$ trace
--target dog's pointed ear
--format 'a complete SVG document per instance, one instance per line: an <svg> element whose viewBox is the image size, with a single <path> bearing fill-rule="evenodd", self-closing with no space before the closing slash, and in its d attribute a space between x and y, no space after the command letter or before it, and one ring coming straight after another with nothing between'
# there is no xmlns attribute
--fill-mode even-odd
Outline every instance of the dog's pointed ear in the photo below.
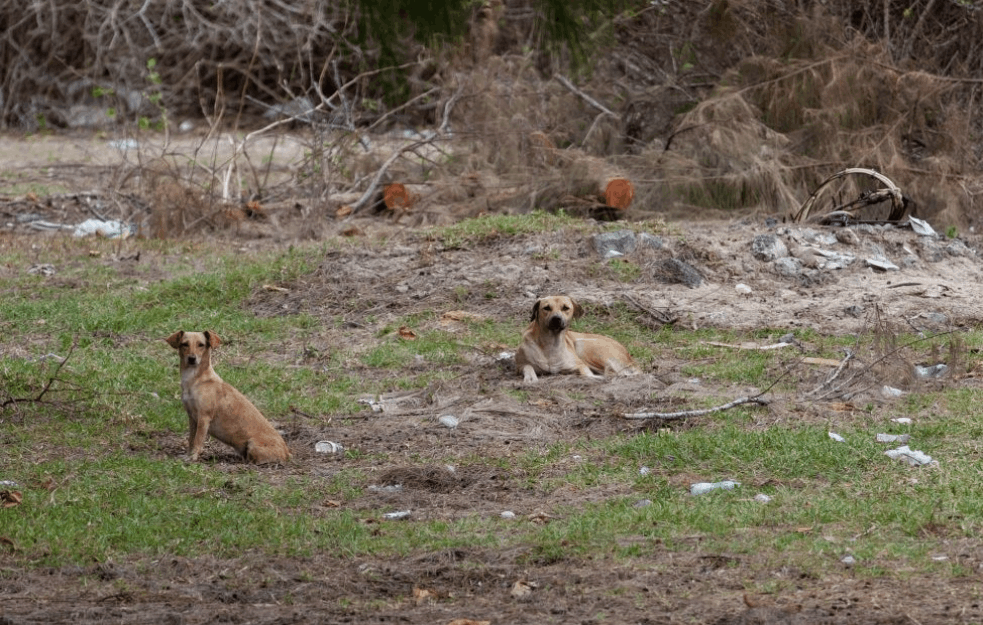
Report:
<svg viewBox="0 0 983 625"><path fill-rule="evenodd" d="M571 301L572 305L573 303L574 310L573 314L573 318L576 319L580 318L584 313L582 306L578 303L572 300Z"/></svg>
<svg viewBox="0 0 983 625"><path fill-rule="evenodd" d="M180 343L185 331L178 331L173 334L164 340L169 344L169 345L176 349L180 348Z"/></svg>
<svg viewBox="0 0 983 625"><path fill-rule="evenodd" d="M537 300L532 309L530 321L536 321L539 312L541 300Z"/></svg>
<svg viewBox="0 0 983 625"><path fill-rule="evenodd" d="M206 343L209 348L214 348L218 347L222 343L218 335L211 331L207 331L203 332L206 339Z"/></svg>

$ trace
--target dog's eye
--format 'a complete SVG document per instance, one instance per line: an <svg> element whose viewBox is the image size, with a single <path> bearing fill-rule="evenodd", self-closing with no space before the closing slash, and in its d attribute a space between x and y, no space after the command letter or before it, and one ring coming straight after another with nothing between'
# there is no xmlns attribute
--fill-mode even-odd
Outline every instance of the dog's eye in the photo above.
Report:
<svg viewBox="0 0 983 625"><path fill-rule="evenodd" d="M189 342L186 341L181 343L181 347L187 347L189 346Z"/></svg>
<svg viewBox="0 0 983 625"><path fill-rule="evenodd" d="M571 308L569 306L565 305L562 308L563 311L567 311Z"/></svg>
<svg viewBox="0 0 983 625"><path fill-rule="evenodd" d="M547 311L547 312L552 310L551 306L545 306L544 305L543 310Z"/></svg>

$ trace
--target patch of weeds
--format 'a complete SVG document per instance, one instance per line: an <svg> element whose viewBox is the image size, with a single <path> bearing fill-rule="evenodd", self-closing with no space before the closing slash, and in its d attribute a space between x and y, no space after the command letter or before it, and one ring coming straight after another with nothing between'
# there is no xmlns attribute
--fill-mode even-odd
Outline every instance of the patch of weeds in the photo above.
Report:
<svg viewBox="0 0 983 625"><path fill-rule="evenodd" d="M607 261L607 266L614 275L615 279L621 282L628 283L638 280L641 275L641 270L640 266L627 260L614 258Z"/></svg>
<svg viewBox="0 0 983 625"><path fill-rule="evenodd" d="M541 210L537 210L525 215L510 215L492 214L465 220L437 230L434 236L448 248L460 247L467 244L484 244L502 237L513 237L554 231L564 228L581 226L581 222L561 211L553 213Z"/></svg>

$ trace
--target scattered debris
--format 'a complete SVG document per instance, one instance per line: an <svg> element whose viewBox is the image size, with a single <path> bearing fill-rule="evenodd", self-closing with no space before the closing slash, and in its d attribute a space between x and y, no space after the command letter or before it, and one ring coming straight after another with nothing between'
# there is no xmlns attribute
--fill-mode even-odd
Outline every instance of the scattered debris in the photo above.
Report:
<svg viewBox="0 0 983 625"><path fill-rule="evenodd" d="M650 506L653 502L649 499L643 499L636 502L633 505L634 508L642 508Z"/></svg>
<svg viewBox="0 0 983 625"><path fill-rule="evenodd" d="M538 583L526 580L519 580L514 583L510 593L513 599L520 600L529 600L533 590L537 588Z"/></svg>
<svg viewBox="0 0 983 625"><path fill-rule="evenodd" d="M693 483L690 488L691 495L701 495L711 491L720 489L725 490L731 490L740 485L740 482L729 480L710 483Z"/></svg>
<svg viewBox="0 0 983 625"><path fill-rule="evenodd" d="M885 385L881 390L882 395L886 398L894 398L901 397L904 392L899 389Z"/></svg>
<svg viewBox="0 0 983 625"><path fill-rule="evenodd" d="M133 234L133 228L118 220L87 219L74 227L73 234L76 237L82 237L93 235L109 238L125 238Z"/></svg>
<svg viewBox="0 0 983 625"><path fill-rule="evenodd" d="M933 462L932 457L918 450L912 450L906 445L894 449L886 451L885 454L891 458L901 460L912 466L922 466Z"/></svg>
<svg viewBox="0 0 983 625"><path fill-rule="evenodd" d="M401 511L396 511L388 513L383 514L383 518L387 520L403 520L408 518L411 514L411 510L405 510Z"/></svg>
<svg viewBox="0 0 983 625"><path fill-rule="evenodd" d="M794 342L789 342L781 341L777 343L766 345L762 345L755 343L732 344L710 341L705 341L704 344L712 346L723 347L742 350L757 350L762 351L778 349L794 345ZM839 364L837 360L835 364Z"/></svg>
<svg viewBox="0 0 983 625"><path fill-rule="evenodd" d="M769 503L773 498L763 493L755 494L754 500L763 503Z"/></svg>
<svg viewBox="0 0 983 625"><path fill-rule="evenodd" d="M459 424L459 420L452 415L444 415L438 418L438 422L442 425L448 428L452 429L456 428Z"/></svg>
<svg viewBox="0 0 983 625"><path fill-rule="evenodd" d="M896 423L908 425L912 424L912 419L905 417L900 417L896 418L892 418L891 421Z"/></svg>
<svg viewBox="0 0 983 625"><path fill-rule="evenodd" d="M18 491L5 490L0 492L0 507L5 508L10 508L22 504L22 493Z"/></svg>
<svg viewBox="0 0 983 625"><path fill-rule="evenodd" d="M900 271L899 267L885 258L876 258L868 258L864 260L867 266L886 271Z"/></svg>
<svg viewBox="0 0 983 625"><path fill-rule="evenodd" d="M917 235L924 236L937 236L937 234L931 226L926 221L913 217L909 216L908 224Z"/></svg>
<svg viewBox="0 0 983 625"><path fill-rule="evenodd" d="M315 451L319 453L337 454L344 451L344 447L339 443L323 440L325 441L318 441L315 445Z"/></svg>
<svg viewBox="0 0 983 625"><path fill-rule="evenodd" d="M875 437L876 442L887 443L907 443L910 439L910 434L902 434L898 435L882 433L878 433Z"/></svg>
<svg viewBox="0 0 983 625"><path fill-rule="evenodd" d="M851 555L847 555L841 559L842 563L848 566L853 566L856 562L856 561L855 557Z"/></svg>
<svg viewBox="0 0 983 625"><path fill-rule="evenodd" d="M368 491L387 493L394 493L399 492L403 490L403 484L396 484L380 486L373 484L367 487Z"/></svg>
<svg viewBox="0 0 983 625"><path fill-rule="evenodd" d="M827 214L817 217L820 223L838 223L845 224L856 220L854 213L865 207L879 204L885 201L891 201L891 209L886 221L892 223L896 223L903 219L910 201L892 181L882 174L874 170L866 168L848 168L831 176L820 184L801 207L791 218L792 222L798 223L808 219L820 193L830 183L845 176L856 174L870 176L884 184L886 188L870 191L861 192L858 198L845 204L834 206Z"/></svg>
<svg viewBox="0 0 983 625"><path fill-rule="evenodd" d="M788 249L784 242L775 235L771 234L763 234L755 236L751 244L751 251L753 256L760 261L769 262L789 256Z"/></svg>
<svg viewBox="0 0 983 625"><path fill-rule="evenodd" d="M829 438L835 441L840 442L846 442L844 438L838 434L833 432L828 432L828 434Z"/></svg>
<svg viewBox="0 0 983 625"><path fill-rule="evenodd" d="M746 296L750 296L754 291L747 285L742 283L738 283L740 284L735 285L735 290L739 293Z"/></svg>
<svg viewBox="0 0 983 625"><path fill-rule="evenodd" d="M916 365L914 368L916 376L922 379L939 378L943 376L948 369L947 365L942 363L930 366L922 366Z"/></svg>
<svg viewBox="0 0 983 625"><path fill-rule="evenodd" d="M513 519L517 516L516 515L513 511L507 510L506 511L502 511L500 515L502 519Z"/></svg>
<svg viewBox="0 0 983 625"><path fill-rule="evenodd" d="M53 265L45 263L46 264L34 264L27 269L27 273L33 275L37 275L39 274L45 277L48 277L55 274L56 271Z"/></svg>
<svg viewBox="0 0 983 625"><path fill-rule="evenodd" d="M671 413L642 412L638 413L627 413L622 416L626 419L650 419L655 418L667 421L687 418L693 416L698 416L726 410L736 406L748 403L754 403L760 405L768 405L768 400L763 399L760 395L750 397L743 397L713 408L682 411ZM699 379L695 379L695 384L699 384ZM691 379L689 383L694 383Z"/></svg>

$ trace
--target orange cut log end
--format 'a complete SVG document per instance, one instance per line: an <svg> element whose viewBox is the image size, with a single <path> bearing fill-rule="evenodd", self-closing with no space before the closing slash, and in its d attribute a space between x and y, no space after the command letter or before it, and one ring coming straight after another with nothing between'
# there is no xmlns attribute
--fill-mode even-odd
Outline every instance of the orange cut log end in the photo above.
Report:
<svg viewBox="0 0 983 625"><path fill-rule="evenodd" d="M627 209L632 203L634 196L634 191L632 183L628 180L624 178L615 178L608 181L603 194L605 205L609 207L621 210Z"/></svg>
<svg viewBox="0 0 983 625"><path fill-rule="evenodd" d="M412 197L404 185L400 183L393 183L385 186L383 197L386 207L391 210L395 209L406 210L410 208L412 204Z"/></svg>

